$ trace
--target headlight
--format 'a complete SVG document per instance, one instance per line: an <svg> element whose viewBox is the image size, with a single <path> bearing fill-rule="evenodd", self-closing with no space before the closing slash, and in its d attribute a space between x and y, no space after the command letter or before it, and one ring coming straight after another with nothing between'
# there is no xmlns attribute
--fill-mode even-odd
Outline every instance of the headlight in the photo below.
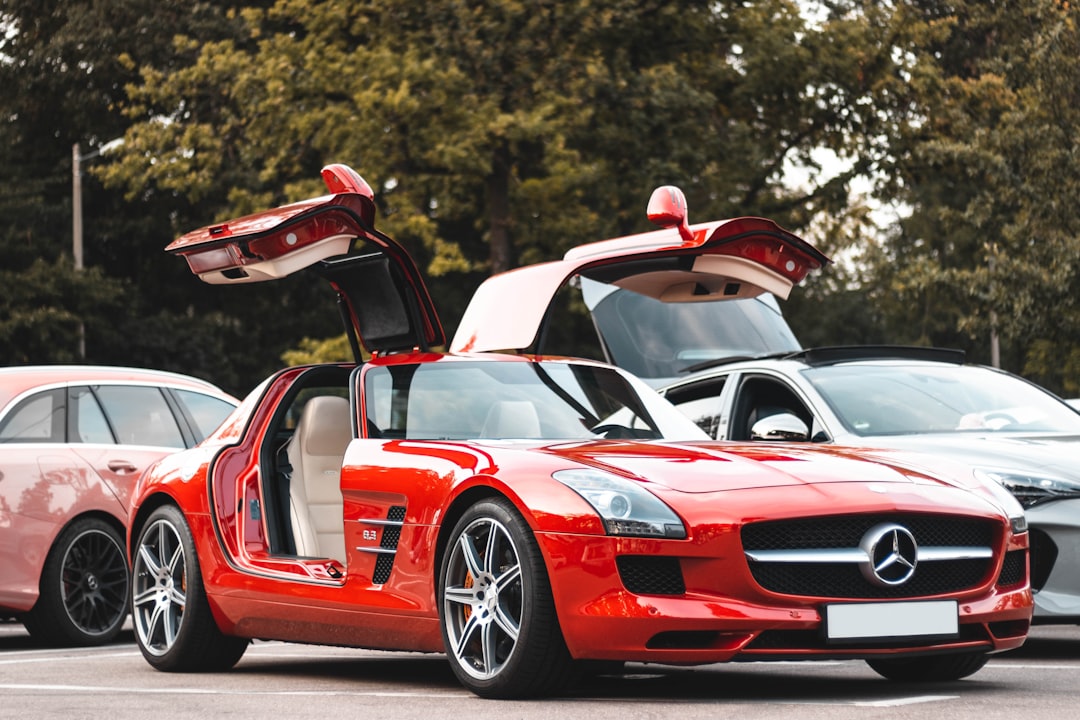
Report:
<svg viewBox="0 0 1080 720"><path fill-rule="evenodd" d="M1028 528L1024 508L1015 495L1000 482L993 473L980 469L974 469L974 475L993 496L1000 506L1008 515L1013 533L1019 533L1026 532Z"/></svg>
<svg viewBox="0 0 1080 720"><path fill-rule="evenodd" d="M604 471L585 469L575 469L555 472L552 477L571 488L590 504L601 518L609 535L640 537L658 537L680 539L686 538L686 530L678 516L662 501L639 484Z"/></svg>
<svg viewBox="0 0 1080 720"><path fill-rule="evenodd" d="M1022 470L990 468L977 468L974 475L981 480L991 480L1008 490L1025 508L1056 499L1080 497L1080 483L1058 476L1035 473Z"/></svg>

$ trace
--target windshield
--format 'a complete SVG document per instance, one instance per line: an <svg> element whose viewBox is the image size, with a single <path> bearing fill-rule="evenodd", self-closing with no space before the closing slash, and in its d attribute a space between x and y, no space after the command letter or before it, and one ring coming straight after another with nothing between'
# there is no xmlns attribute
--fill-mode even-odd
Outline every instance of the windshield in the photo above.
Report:
<svg viewBox="0 0 1080 720"><path fill-rule="evenodd" d="M483 361L457 361L368 368L364 379L369 436L388 438L468 440L473 439L529 439L552 440L611 438L698 440L709 439L701 430L644 383L613 368L560 361L529 362Z"/></svg>
<svg viewBox="0 0 1080 720"><path fill-rule="evenodd" d="M1055 432L1080 433L1080 415L1049 393L1017 377L980 367L897 364L856 365L846 364L806 369L804 373L850 432L863 436L964 432Z"/></svg>
<svg viewBox="0 0 1080 720"><path fill-rule="evenodd" d="M688 368L710 360L734 357L752 357L800 350L801 346L783 318L775 298L768 294L753 298L716 301L666 303L631 291L620 289L582 277L581 284L584 299L614 364L645 379L676 377Z"/></svg>

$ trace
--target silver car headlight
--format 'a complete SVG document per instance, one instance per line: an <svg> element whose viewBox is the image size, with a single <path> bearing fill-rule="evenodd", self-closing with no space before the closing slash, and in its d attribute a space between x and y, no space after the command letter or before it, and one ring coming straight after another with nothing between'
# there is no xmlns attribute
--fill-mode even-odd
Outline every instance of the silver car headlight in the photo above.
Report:
<svg viewBox="0 0 1080 720"><path fill-rule="evenodd" d="M590 504L603 521L606 531L610 535L682 539L686 538L686 528L672 509L638 483L604 471L588 469L571 469L554 472L551 477L571 488Z"/></svg>
<svg viewBox="0 0 1080 720"><path fill-rule="evenodd" d="M975 476L981 480L991 480L1008 490L1024 507L1031 507L1040 503L1056 499L1080 497L1080 483L1058 476L1040 473L1035 473L1024 470L992 468L975 468Z"/></svg>

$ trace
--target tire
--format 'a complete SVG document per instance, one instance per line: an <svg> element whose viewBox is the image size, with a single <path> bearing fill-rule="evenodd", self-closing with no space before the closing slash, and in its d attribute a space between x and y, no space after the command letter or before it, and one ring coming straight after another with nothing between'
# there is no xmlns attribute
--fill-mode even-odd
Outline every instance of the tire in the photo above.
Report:
<svg viewBox="0 0 1080 720"><path fill-rule="evenodd" d="M88 646L105 644L115 639L121 630L128 611L129 575L124 543L119 530L106 521L96 518L84 518L75 521L61 532L49 552L44 564L39 586L39 599L23 619L24 625L34 638L51 645L70 646Z"/></svg>
<svg viewBox="0 0 1080 720"><path fill-rule="evenodd" d="M900 682L945 682L958 680L969 676L977 672L988 662L989 656L983 653L965 653L927 657L866 660L867 664L877 673L890 680Z"/></svg>
<svg viewBox="0 0 1080 720"><path fill-rule="evenodd" d="M442 634L449 661L457 678L467 689L484 698L522 698L560 694L569 686L576 672L559 627L546 568L538 546L526 522L509 501L499 498L480 501L467 511L454 528L440 565L438 588Z"/></svg>
<svg viewBox="0 0 1080 720"><path fill-rule="evenodd" d="M171 672L222 671L233 667L245 652L250 640L225 635L219 629L212 615L203 584L194 542L189 526L178 508L168 504L155 510L147 520L136 545L132 573L132 614L136 639L145 660L156 669Z"/></svg>

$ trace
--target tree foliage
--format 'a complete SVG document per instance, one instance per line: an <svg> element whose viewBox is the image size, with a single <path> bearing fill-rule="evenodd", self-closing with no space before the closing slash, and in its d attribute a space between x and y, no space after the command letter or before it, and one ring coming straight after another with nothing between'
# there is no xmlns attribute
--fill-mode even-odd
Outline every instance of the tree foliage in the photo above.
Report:
<svg viewBox="0 0 1080 720"><path fill-rule="evenodd" d="M86 326L88 361L151 365L200 374L240 393L265 375L301 337L311 338L293 359L337 352L321 342L339 329L324 289L302 279L244 289L203 286L161 249L173 236L199 226L323 192L317 171L329 161L354 165L375 187L379 226L404 243L422 264L449 331L477 283L490 272L557 257L574 244L648 229L643 210L650 189L668 183L684 187L693 220L744 215L769 216L845 260L798 289L787 310L804 343L919 342L962 346L987 361L991 327L1002 340L1004 363L1060 389L1077 389L1078 331L1075 143L1080 72L1075 9L1061 0L888 0L675 0L261 0L209 3L192 0L0 0L0 78L5 88L0 126L0 273L0 363L72 360L72 327ZM84 189L87 267L79 276L69 261L71 144L81 142L89 154L114 137L124 138L122 149L88 161ZM857 177L875 179L872 199L851 194ZM900 210L893 220L872 212L872 200Z"/></svg>
<svg viewBox="0 0 1080 720"><path fill-rule="evenodd" d="M990 361L990 336L1000 338L1002 364L1064 392L1080 393L1080 379L1064 360L1080 351L1077 263L1080 251L1075 200L1080 174L1076 160L1076 140L1080 126L1080 42L1075 5L1059 0L1035 0L1031 2L918 0L910 2L858 3L863 14L889 38L893 68L874 90L874 105L889 119L887 152L880 158L880 196L906 207L906 217L889 227L882 243L867 247L868 299L886 318L891 337L906 341L966 347L975 360Z"/></svg>

